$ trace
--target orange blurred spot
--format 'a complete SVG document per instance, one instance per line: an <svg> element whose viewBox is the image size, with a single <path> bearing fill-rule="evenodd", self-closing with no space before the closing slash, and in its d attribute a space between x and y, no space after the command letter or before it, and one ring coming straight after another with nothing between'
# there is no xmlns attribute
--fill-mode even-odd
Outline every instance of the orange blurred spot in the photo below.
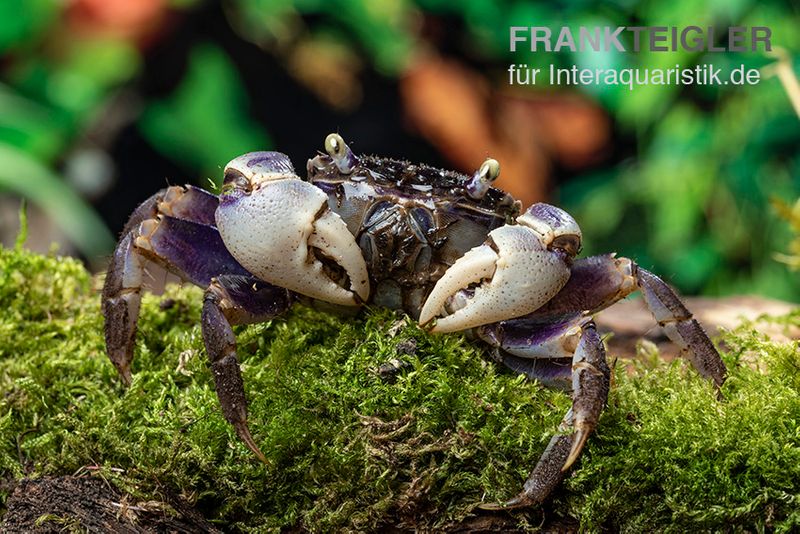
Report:
<svg viewBox="0 0 800 534"><path fill-rule="evenodd" d="M400 79L400 92L409 121L460 170L469 173L477 169L486 157L492 156L501 163L501 174L497 184L527 205L547 199L552 164L556 162L570 169L577 169L600 160L610 138L610 121L603 110L588 100L576 94L540 93L528 90L517 92L493 87L484 76L455 61L433 55L419 58Z"/></svg>
<svg viewBox="0 0 800 534"><path fill-rule="evenodd" d="M167 0L73 0L68 3L66 13L68 22L75 32L94 36L98 35L118 37L135 41L143 46L149 44L162 27L169 11Z"/></svg>

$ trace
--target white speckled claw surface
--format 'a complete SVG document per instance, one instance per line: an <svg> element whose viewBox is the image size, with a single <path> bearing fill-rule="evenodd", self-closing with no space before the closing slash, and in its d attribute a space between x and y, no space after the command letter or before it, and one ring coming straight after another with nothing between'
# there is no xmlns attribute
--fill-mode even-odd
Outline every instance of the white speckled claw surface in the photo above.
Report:
<svg viewBox="0 0 800 534"><path fill-rule="evenodd" d="M488 243L472 249L454 263L437 283L424 305L420 317L421 325L437 319L432 332L451 332L521 316L533 312L553 297L566 283L570 274L569 268L562 258L548 249L541 241L541 236L529 228L521 225L507 225L492 231L489 235L497 252ZM464 303L450 315L446 314L445 304L460 292L479 282L471 296L466 291L459 296Z"/></svg>
<svg viewBox="0 0 800 534"><path fill-rule="evenodd" d="M265 281L310 297L341 305L356 305L361 300L367 300L369 293L369 282L366 264L354 238L341 218L327 209L327 196L319 189L293 176L282 179L256 182L254 191L230 205L221 205L216 214L218 228L228 251L248 270ZM347 273L349 287L342 287L338 281L333 279L323 264L322 258L337 265Z"/></svg>

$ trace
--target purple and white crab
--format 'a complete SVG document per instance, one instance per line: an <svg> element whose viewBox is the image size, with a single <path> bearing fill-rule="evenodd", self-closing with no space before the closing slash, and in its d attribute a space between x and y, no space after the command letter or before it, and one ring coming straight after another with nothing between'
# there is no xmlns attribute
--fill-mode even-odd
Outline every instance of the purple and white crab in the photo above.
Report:
<svg viewBox="0 0 800 534"><path fill-rule="evenodd" d="M202 311L202 332L223 414L256 457L265 459L248 430L246 401L232 325L264 321L279 315L297 301L316 300L349 308L366 304L401 309L433 332L472 331L498 362L541 383L571 390L574 403L517 497L497 507L518 507L543 502L578 457L606 402L610 378L603 345L591 315L638 290L667 335L683 349L699 373L721 387L727 370L713 344L673 291L661 279L627 259L611 254L575 259L581 248L581 231L572 216L552 205L536 203L520 214L519 202L491 185L499 173L499 163L489 158L472 176L375 156L356 156L337 133L325 139L326 152L308 160L306 180L297 176L288 157L278 152L254 152L238 157L227 164L219 197L194 186L166 188L143 203L133 213L111 260L102 295L107 353L125 382L129 384L144 267L150 260L206 290Z"/></svg>

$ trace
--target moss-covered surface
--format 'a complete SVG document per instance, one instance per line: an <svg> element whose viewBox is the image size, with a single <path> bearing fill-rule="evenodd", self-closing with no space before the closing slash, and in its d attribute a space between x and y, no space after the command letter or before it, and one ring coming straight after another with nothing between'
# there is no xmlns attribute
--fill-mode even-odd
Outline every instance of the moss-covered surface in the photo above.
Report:
<svg viewBox="0 0 800 534"><path fill-rule="evenodd" d="M250 401L251 430L271 463L265 467L240 443L221 415L205 360L199 328L200 290L172 288L166 296L144 298L132 387L123 390L103 351L102 319L90 276L77 261L4 249L0 253L0 466L8 477L95 471L138 497L157 500L164 493L183 495L225 530L257 531L299 526L315 531L368 530L387 523L435 529L465 518L479 501L496 501L515 495L571 402L565 394L546 390L498 368L460 335L429 336L398 314L375 310L353 318L342 318L298 306L279 320L238 329L239 352ZM725 401L717 401L712 387L680 362L642 365L633 373L618 369L608 407L579 464L559 490L549 508L577 518L589 530L602 526L630 531L733 527L787 531L800 528L800 352L796 344L773 344L748 324L726 336L731 376L724 388ZM393 382L378 377L373 368L395 357L410 363ZM534 527L542 521L541 509L517 514L519 524ZM745 357L759 359L763 372L740 362ZM165 297L176 300L172 307L162 306ZM799 316L783 319L797 325ZM416 352L406 350L414 339Z"/></svg>

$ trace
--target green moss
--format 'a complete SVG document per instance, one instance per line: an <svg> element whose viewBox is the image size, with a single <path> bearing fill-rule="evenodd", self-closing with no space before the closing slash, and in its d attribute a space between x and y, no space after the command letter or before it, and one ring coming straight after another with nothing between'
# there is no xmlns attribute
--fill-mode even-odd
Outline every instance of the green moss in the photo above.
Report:
<svg viewBox="0 0 800 534"><path fill-rule="evenodd" d="M250 428L271 463L265 467L238 441L220 413L205 359L199 327L200 290L172 288L167 293L177 304L163 311L159 305L164 297L146 296L143 305L132 386L123 390L104 354L99 298L86 271L74 260L28 254L19 250L0 250L0 468L14 476L96 471L138 496L154 500L166 493L183 495L227 530L267 530L300 525L314 531L367 530L388 522L435 529L466 517L481 499L492 502L515 495L571 402L566 395L541 388L493 365L462 336L429 336L397 313L374 309L355 318L342 318L299 306L278 320L237 329L240 356L250 402ZM691 525L714 529L729 525L787 530L800 527L800 355L796 345L773 344L748 325L726 336L731 377L724 389L725 401L717 402L712 387L678 361L629 374L618 369L608 408L580 463L556 495L551 508L580 519L584 527L612 526L627 530L682 530ZM393 383L380 378L373 369L394 357L409 363ZM521 525L538 525L542 511L532 510L518 515ZM756 354L766 370L761 373L740 362ZM418 347L413 355L399 354L412 338ZM796 325L798 316L783 319Z"/></svg>

